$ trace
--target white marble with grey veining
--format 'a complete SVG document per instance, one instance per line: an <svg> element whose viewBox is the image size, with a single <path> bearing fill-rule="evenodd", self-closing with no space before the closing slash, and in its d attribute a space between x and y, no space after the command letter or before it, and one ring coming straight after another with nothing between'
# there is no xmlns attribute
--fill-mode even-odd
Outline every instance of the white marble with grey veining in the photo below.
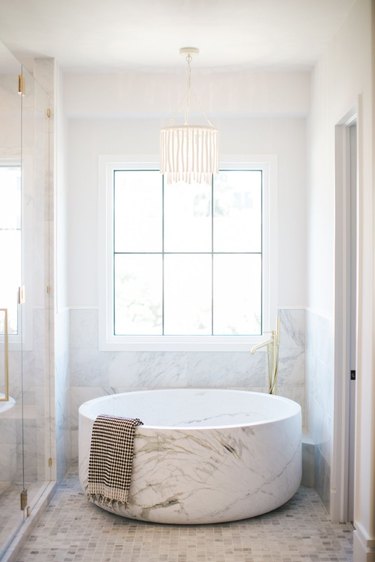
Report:
<svg viewBox="0 0 375 562"><path fill-rule="evenodd" d="M330 476L332 452L333 404L334 359L334 335L332 319L323 316L309 309L306 313L306 375L305 379L307 420L306 424L310 438L314 444L314 486L318 491L328 510L329 510L330 482Z"/></svg>
<svg viewBox="0 0 375 562"><path fill-rule="evenodd" d="M125 517L163 523L192 524L221 522L247 518L275 509L290 499L298 489L301 479L301 410L298 404L287 399L260 393L242 391L211 389L172 389L128 393L100 398L83 404L80 409L79 432L79 471L83 490L87 485L89 451L92 428L95 417L100 413L141 418L145 425L136 428L135 453L130 498L127 508L120 504L107 509Z"/></svg>
<svg viewBox="0 0 375 562"><path fill-rule="evenodd" d="M134 352L125 351L107 352L100 351L98 347L98 310L94 309L70 309L70 343L69 350L70 394L71 398L69 418L70 422L72 459L76 460L78 447L77 438L77 413L78 405L85 401L101 395L137 390L165 388L229 388L268 392L267 353L263 349L253 355L248 352ZM298 401L305 415L305 310L301 309L279 310L281 339L280 346L279 378L276 394Z"/></svg>

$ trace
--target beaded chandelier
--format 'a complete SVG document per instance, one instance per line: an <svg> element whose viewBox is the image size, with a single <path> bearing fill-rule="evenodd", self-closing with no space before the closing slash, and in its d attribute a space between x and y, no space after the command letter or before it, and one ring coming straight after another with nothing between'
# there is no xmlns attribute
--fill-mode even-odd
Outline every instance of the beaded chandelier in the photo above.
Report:
<svg viewBox="0 0 375 562"><path fill-rule="evenodd" d="M199 49L191 47L180 48L180 54L186 55L187 73L186 101L184 123L180 125L166 127L160 130L160 169L168 183L182 182L187 183L210 183L213 174L218 173L218 130L209 123L205 125L195 125L189 124L189 118L191 98L191 68L192 54L199 54Z"/></svg>

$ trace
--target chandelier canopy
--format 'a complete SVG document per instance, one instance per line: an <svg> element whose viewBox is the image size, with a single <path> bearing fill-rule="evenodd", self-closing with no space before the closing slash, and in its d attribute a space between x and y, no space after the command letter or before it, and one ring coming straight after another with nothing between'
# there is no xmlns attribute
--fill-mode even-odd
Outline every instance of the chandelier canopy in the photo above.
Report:
<svg viewBox="0 0 375 562"><path fill-rule="evenodd" d="M191 68L192 54L199 54L199 49L191 47L180 48L180 53L186 55L187 71L187 88L184 124L162 128L160 134L160 169L168 183L182 182L190 184L195 183L210 183L213 174L218 173L218 130L209 123L205 125L195 125L189 124L189 119L191 96Z"/></svg>

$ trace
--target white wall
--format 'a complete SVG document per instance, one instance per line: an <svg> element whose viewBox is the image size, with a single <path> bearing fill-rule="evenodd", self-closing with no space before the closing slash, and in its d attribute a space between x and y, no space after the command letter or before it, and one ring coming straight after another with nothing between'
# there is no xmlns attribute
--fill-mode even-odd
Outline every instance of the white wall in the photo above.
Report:
<svg viewBox="0 0 375 562"><path fill-rule="evenodd" d="M167 74L157 72L151 73L131 71L125 73L89 74L66 74L64 78L64 100L66 115L70 118L99 118L156 117L162 120L176 116L176 111L182 111L186 85L185 66L179 71ZM213 72L192 69L192 103L191 108L193 112L225 116L252 116L261 115L306 116L309 106L310 72L263 71Z"/></svg>
<svg viewBox="0 0 375 562"><path fill-rule="evenodd" d="M98 157L102 154L117 154L121 155L148 154L158 156L159 130L170 104L167 84L175 91L181 77L158 75L71 75L65 76L65 96L66 112L69 117L67 145L69 194L68 201L69 228L68 247L68 304L73 307L94 307L98 305L97 282L97 223ZM201 98L216 110L213 117L220 131L221 153L227 155L276 154L278 162L279 306L299 308L305 306L306 268L305 219L306 181L306 117L309 105L309 73L272 73L266 74L221 74L212 76L200 75L196 89L211 92ZM128 118L131 112L139 117Z"/></svg>
<svg viewBox="0 0 375 562"><path fill-rule="evenodd" d="M373 3L369 0L357 0L346 22L313 72L310 129L310 185L308 205L309 232L308 237L308 303L310 308L311 324L315 326L315 337L322 322L327 326L326 359L325 371L320 373L318 388L316 382L316 371L312 363L307 360L307 380L308 394L312 388L318 391L314 401L310 403L309 418L310 428L317 439L323 438L321 452L326 462L332 463L332 425L324 429L318 424L320 417L316 409L328 393L331 398L320 413L326 419L332 416L333 410L334 304L334 284L335 278L334 261L335 143L335 125L354 107L359 106L358 124L359 142L359 270L357 396L356 442L356 468L354 562L375 560L375 446L374 442L375 422L373 413L375 409L374 366L372 344L374 340L373 281L373 212L373 138L372 31ZM331 482L331 497L337 483Z"/></svg>

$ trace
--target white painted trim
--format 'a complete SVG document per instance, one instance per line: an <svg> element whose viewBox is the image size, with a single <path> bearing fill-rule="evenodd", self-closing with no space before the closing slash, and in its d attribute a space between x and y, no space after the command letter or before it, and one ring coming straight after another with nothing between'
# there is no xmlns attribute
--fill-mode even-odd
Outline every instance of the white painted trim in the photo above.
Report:
<svg viewBox="0 0 375 562"><path fill-rule="evenodd" d="M366 531L360 523L356 523L356 527L353 533L353 561L358 562L375 562L375 539L371 539Z"/></svg>
<svg viewBox="0 0 375 562"><path fill-rule="evenodd" d="M350 254L350 177L348 165L349 137L348 139L349 126L357 120L358 111L356 107L349 111L337 125L335 133L335 230L335 282L334 293L335 297L334 310L334 396L333 419L333 437L331 467L330 513L332 521L346 522L348 518L349 439L349 400L350 396L349 333L349 309L348 294L349 264L347 258Z"/></svg>
<svg viewBox="0 0 375 562"><path fill-rule="evenodd" d="M112 283L113 279L112 256L112 174L114 168L130 169L141 164L143 169L159 169L158 157L148 155L140 156L101 155L99 159L98 211L99 237L98 259L99 283L99 350L107 351L248 351L253 344L260 341L263 337L234 336L113 336L111 310L113 306ZM277 282L277 259L278 253L277 238L277 157L273 155L222 156L221 168L234 168L239 169L260 168L265 172L264 176L263 205L266 210L265 215L269 220L263 222L263 241L264 253L267 257L263 271L263 295L268 295L263 301L263 319L264 333L276 328L278 287Z"/></svg>
<svg viewBox="0 0 375 562"><path fill-rule="evenodd" d="M358 99L358 208L359 239L358 244L358 299L357 372L356 417L355 486L354 523L356 530L354 534L354 562L375 562L375 504L374 500L375 480L375 449L374 445L375 425L374 407L375 403L374 386L375 358L374 349L374 199L375 114L372 110L372 127L369 131L369 109L365 107L365 96L360 95Z"/></svg>

